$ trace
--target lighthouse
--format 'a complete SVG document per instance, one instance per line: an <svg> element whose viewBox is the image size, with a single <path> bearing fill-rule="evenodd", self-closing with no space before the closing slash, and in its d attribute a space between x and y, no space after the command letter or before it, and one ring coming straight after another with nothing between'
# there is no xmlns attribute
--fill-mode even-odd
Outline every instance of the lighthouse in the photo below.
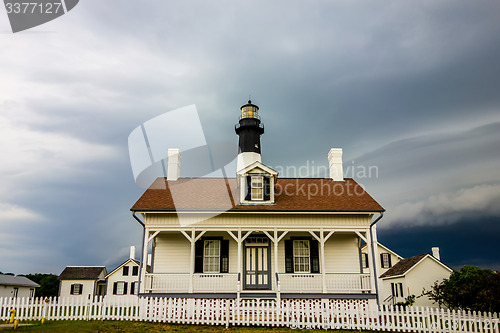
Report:
<svg viewBox="0 0 500 333"><path fill-rule="evenodd" d="M264 132L264 126L258 114L260 108L249 100L247 104L241 106L241 116L239 122L235 126L236 133L239 137L237 164L237 172L243 169L247 166L257 161L261 163L261 152L260 137Z"/></svg>

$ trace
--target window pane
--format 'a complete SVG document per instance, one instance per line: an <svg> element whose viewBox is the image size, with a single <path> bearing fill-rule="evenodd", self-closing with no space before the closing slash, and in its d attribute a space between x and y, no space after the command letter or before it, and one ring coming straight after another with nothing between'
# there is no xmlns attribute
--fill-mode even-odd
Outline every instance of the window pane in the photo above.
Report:
<svg viewBox="0 0 500 333"><path fill-rule="evenodd" d="M216 273L220 272L220 240L204 240L204 267L203 272L210 273Z"/></svg>
<svg viewBox="0 0 500 333"><path fill-rule="evenodd" d="M309 244L309 240L294 240L293 243L294 270L295 272L302 273L306 273L310 272L310 257Z"/></svg>
<svg viewBox="0 0 500 333"><path fill-rule="evenodd" d="M251 179L251 200L263 200L263 177L261 176L252 176Z"/></svg>
<svg viewBox="0 0 500 333"><path fill-rule="evenodd" d="M123 295L124 293L124 282L118 282L117 285L117 295Z"/></svg>

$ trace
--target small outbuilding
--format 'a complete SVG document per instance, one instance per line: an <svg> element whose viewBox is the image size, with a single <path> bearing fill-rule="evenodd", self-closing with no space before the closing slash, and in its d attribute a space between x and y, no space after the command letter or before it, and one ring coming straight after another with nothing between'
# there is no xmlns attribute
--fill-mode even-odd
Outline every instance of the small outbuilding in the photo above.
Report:
<svg viewBox="0 0 500 333"><path fill-rule="evenodd" d="M27 278L23 276L16 276L10 275L0 274L0 297L12 297L16 298L19 297L35 297L35 291L40 285Z"/></svg>
<svg viewBox="0 0 500 333"><path fill-rule="evenodd" d="M84 296L88 297L93 296L104 296L106 289L106 282L105 278L107 274L105 266L67 266L59 276L60 283L59 290L59 297L73 297L77 296L79 297Z"/></svg>
<svg viewBox="0 0 500 333"><path fill-rule="evenodd" d="M437 306L423 292L429 291L436 282L440 282L449 277L453 270L440 261L439 252L439 248L433 248L433 255L427 254L423 254L401 260L379 277L382 279L382 295L388 295L386 302L393 304L404 301L409 296L416 295L415 306Z"/></svg>

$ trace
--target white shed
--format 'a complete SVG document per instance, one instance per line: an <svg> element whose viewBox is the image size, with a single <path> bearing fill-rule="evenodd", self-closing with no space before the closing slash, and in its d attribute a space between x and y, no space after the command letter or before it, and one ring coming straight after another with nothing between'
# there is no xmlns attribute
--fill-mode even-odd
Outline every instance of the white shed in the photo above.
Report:
<svg viewBox="0 0 500 333"><path fill-rule="evenodd" d="M0 297L34 297L36 288L40 287L40 285L23 276L17 276L0 274Z"/></svg>

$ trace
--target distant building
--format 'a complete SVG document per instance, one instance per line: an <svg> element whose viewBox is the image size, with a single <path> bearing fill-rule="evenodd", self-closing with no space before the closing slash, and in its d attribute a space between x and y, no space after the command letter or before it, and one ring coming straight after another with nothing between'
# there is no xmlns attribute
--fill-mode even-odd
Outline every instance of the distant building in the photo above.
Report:
<svg viewBox="0 0 500 333"><path fill-rule="evenodd" d="M131 246L130 251L130 257L123 263L112 271L106 276L107 286L107 290L106 295L111 296L117 296L138 295L139 285L139 278L140 262L135 259L135 246ZM147 271L149 271L149 266L147 266Z"/></svg>
<svg viewBox="0 0 500 333"><path fill-rule="evenodd" d="M382 283L381 295L385 296L385 302L395 303L404 301L409 295L422 296L416 298L414 306L437 306L426 295L422 295L423 291L429 291L436 282L440 282L449 277L453 270L440 261L439 252L439 248L433 248L433 255L427 254L423 254L405 259L401 260L395 265L380 276Z"/></svg>
<svg viewBox="0 0 500 333"><path fill-rule="evenodd" d="M105 278L107 274L105 266L67 266L59 276L60 283L59 290L59 297L81 297L83 296L88 297L98 295L105 296L106 286Z"/></svg>
<svg viewBox="0 0 500 333"><path fill-rule="evenodd" d="M15 298L20 297L35 297L35 291L40 285L23 276L16 276L0 274L0 297L11 297Z"/></svg>

